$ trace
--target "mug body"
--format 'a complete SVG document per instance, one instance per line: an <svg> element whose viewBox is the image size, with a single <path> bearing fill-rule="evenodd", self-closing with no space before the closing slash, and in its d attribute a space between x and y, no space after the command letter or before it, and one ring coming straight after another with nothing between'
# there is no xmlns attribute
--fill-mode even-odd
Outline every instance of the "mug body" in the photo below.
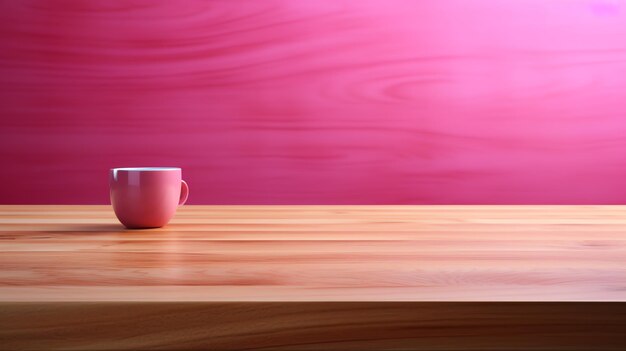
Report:
<svg viewBox="0 0 626 351"><path fill-rule="evenodd" d="M115 214L122 224L128 228L152 228L164 226L172 218L181 199L181 169L173 167L138 167L136 168L115 168L110 170L110 198Z"/></svg>

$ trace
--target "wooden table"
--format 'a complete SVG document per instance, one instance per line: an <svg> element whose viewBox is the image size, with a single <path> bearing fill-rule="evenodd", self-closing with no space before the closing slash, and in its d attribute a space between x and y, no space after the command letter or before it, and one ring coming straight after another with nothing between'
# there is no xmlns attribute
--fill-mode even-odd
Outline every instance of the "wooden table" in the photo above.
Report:
<svg viewBox="0 0 626 351"><path fill-rule="evenodd" d="M626 350L626 206L183 206L167 228L133 231L123 230L108 206L0 206L0 350L76 349L80 350L151 349L376 350L397 349L456 350Z"/></svg>

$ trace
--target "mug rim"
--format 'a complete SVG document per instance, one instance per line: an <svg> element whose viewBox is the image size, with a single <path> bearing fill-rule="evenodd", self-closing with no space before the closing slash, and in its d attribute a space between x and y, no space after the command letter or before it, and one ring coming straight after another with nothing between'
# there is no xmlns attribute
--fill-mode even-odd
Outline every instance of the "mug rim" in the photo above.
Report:
<svg viewBox="0 0 626 351"><path fill-rule="evenodd" d="M124 171L130 172L133 171L177 171L182 169L179 167L121 167L119 168L111 168L111 171L117 172Z"/></svg>

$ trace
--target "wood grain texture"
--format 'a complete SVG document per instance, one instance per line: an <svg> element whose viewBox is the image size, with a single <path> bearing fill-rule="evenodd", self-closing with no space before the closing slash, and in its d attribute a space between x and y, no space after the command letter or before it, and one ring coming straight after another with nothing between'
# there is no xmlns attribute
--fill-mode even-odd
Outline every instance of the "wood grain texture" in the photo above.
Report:
<svg viewBox="0 0 626 351"><path fill-rule="evenodd" d="M625 346L626 304L620 303L460 302L456 303L392 302L312 302L304 303L282 302L245 302L215 303L205 302L123 303L110 302L106 303L32 303L0 304L0 340L4 350L20 349L29 350L252 350L310 351L331 350L371 351L394 350L458 351L464 350L481 351L537 350L570 351L608 350L623 351Z"/></svg>
<svg viewBox="0 0 626 351"><path fill-rule="evenodd" d="M626 206L182 206L172 223L165 228L133 231L123 230L108 206L0 206L0 343L7 349L75 349L88 350L136 349L383 350L400 349L453 350L624 350L626 339Z"/></svg>
<svg viewBox="0 0 626 351"><path fill-rule="evenodd" d="M0 203L107 204L107 168L125 166L181 166L192 189L189 203L200 204L623 204L626 200L626 120L623 113L626 99L626 28L626 7L623 1L603 0L441 0L191 1L30 0L0 2L0 163L12 169L1 173Z"/></svg>

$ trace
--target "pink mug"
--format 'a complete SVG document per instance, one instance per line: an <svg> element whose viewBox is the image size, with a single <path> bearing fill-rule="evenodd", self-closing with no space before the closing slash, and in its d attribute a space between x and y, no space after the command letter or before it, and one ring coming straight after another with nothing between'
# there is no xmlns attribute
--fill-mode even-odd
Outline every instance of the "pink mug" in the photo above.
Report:
<svg viewBox="0 0 626 351"><path fill-rule="evenodd" d="M167 224L173 216L178 206L186 202L189 191L187 183L181 179L181 169L173 167L135 167L131 168L114 168L110 170L110 198L115 213L120 222L128 228L152 228L161 227Z"/></svg>

